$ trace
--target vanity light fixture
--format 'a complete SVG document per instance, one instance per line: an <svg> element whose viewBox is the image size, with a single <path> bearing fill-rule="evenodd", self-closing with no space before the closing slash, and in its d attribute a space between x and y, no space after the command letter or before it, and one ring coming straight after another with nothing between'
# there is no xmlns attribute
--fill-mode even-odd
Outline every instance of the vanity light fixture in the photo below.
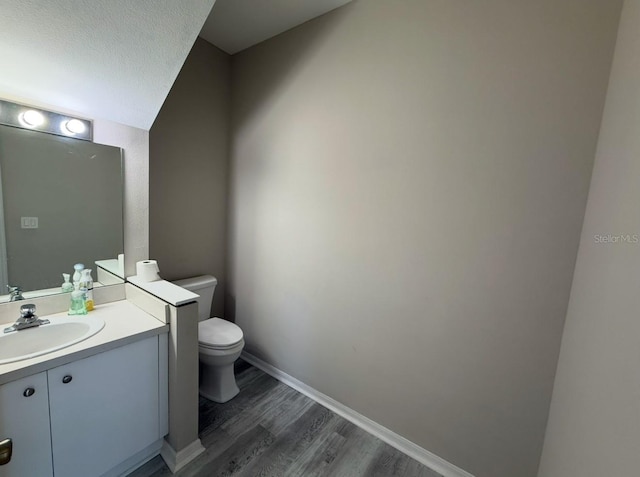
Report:
<svg viewBox="0 0 640 477"><path fill-rule="evenodd" d="M92 141L92 121L73 117L66 115L27 106L7 101L0 100L0 124L43 132L56 135L63 136Z"/></svg>

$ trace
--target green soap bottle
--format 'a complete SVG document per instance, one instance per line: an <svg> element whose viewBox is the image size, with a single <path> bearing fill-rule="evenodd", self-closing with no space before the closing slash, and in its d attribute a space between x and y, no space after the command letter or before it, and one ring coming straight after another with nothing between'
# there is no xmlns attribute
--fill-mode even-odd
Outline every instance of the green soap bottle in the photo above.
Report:
<svg viewBox="0 0 640 477"><path fill-rule="evenodd" d="M85 297L85 292L79 289L79 283L75 283L75 288L73 292L71 292L71 300L68 315L86 315L87 311Z"/></svg>

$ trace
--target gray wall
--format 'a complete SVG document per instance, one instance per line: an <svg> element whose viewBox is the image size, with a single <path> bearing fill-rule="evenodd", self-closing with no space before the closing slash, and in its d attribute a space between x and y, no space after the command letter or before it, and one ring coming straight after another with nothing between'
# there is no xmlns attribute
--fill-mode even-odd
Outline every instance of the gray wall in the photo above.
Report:
<svg viewBox="0 0 640 477"><path fill-rule="evenodd" d="M230 84L229 77L230 60L227 54L198 38L150 131L150 212L150 256L158 261L162 277L168 281L204 274L213 274L219 281L213 302L213 316L223 316L224 309L229 121Z"/></svg>
<svg viewBox="0 0 640 477"><path fill-rule="evenodd" d="M25 290L34 290L60 286L63 272L73 274L73 263L81 262L92 269L95 278L95 260L113 258L123 251L123 190L121 149L0 125L0 166L2 170L2 189L4 208L9 284L19 285ZM21 217L39 217L39 229L21 229Z"/></svg>
<svg viewBox="0 0 640 477"><path fill-rule="evenodd" d="M245 332L248 351L478 477L530 477L536 475L592 167L621 2L608 0L472 1L410 0L399 2L369 0L356 2L232 57L232 151L230 209L229 291L235 302L235 319Z"/></svg>
<svg viewBox="0 0 640 477"><path fill-rule="evenodd" d="M625 0L623 12L591 186L562 344L543 456L539 477L572 477L635 476L640 474L640 352L639 285L640 281L640 190L638 184L640 166L640 0Z"/></svg>
<svg viewBox="0 0 640 477"><path fill-rule="evenodd" d="M94 142L101 144L116 146L123 149L124 189L124 239L125 261L125 276L135 275L136 271L135 263L149 258L149 131L101 119L94 119Z"/></svg>

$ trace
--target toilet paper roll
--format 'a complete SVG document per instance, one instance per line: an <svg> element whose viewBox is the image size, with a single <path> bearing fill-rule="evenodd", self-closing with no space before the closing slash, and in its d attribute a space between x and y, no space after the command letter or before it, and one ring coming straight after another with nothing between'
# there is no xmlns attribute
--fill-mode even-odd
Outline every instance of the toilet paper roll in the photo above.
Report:
<svg viewBox="0 0 640 477"><path fill-rule="evenodd" d="M136 273L140 281L145 282L151 282L156 281L161 279L159 275L159 268L155 260L144 260L136 263Z"/></svg>

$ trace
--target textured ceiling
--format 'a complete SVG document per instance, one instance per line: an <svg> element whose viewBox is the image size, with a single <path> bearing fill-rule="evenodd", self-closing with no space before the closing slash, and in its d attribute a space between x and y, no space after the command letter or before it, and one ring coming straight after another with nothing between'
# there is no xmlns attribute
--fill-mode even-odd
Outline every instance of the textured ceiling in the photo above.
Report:
<svg viewBox="0 0 640 477"><path fill-rule="evenodd" d="M90 118L102 118L145 129L150 128L215 1L211 0L0 0L0 98L18 101L31 101L76 111Z"/></svg>
<svg viewBox="0 0 640 477"><path fill-rule="evenodd" d="M351 0L217 0L215 5L200 34L203 38L229 54L233 54L267 39L350 2Z"/></svg>

